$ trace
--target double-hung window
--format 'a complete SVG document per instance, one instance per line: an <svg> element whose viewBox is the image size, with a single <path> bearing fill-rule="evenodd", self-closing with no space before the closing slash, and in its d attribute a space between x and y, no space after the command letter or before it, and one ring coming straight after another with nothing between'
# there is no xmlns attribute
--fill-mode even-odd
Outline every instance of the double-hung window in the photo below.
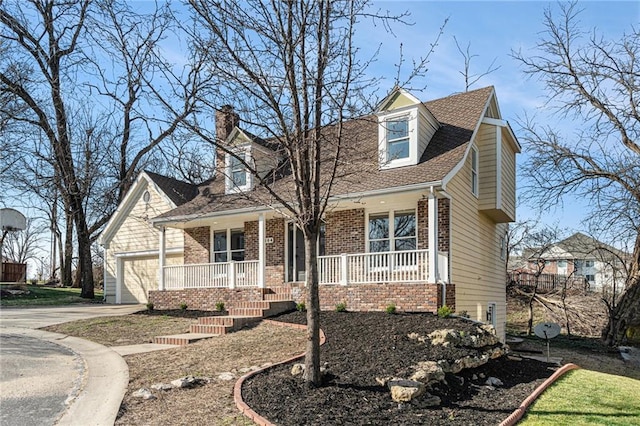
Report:
<svg viewBox="0 0 640 426"><path fill-rule="evenodd" d="M246 172L246 168L244 164L236 157L232 156L230 162L230 174L231 180L234 186L239 187L244 187L247 182Z"/></svg>
<svg viewBox="0 0 640 426"><path fill-rule="evenodd" d="M409 120L406 118L395 119L386 121L386 131L387 153L387 161L391 161L409 158L410 152L409 127Z"/></svg>
<svg viewBox="0 0 640 426"><path fill-rule="evenodd" d="M217 263L222 262L227 262L230 260L239 261L243 261L245 256L244 241L244 231L241 229L232 229L230 230L222 230L214 232L213 243L213 261Z"/></svg>

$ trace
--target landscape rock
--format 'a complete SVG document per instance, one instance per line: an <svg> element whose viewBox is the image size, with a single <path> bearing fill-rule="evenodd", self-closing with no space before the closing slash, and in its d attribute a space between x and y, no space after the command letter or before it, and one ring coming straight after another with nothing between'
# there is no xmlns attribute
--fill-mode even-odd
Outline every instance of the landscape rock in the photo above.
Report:
<svg viewBox="0 0 640 426"><path fill-rule="evenodd" d="M145 400L152 400L157 398L152 394L152 392L145 388L142 388L132 393L132 397L137 398L141 398Z"/></svg>
<svg viewBox="0 0 640 426"><path fill-rule="evenodd" d="M429 334L428 337L432 344L447 346L451 345L464 347L481 348L488 346L493 346L500 343L493 327L489 325L477 326L475 333L470 333L453 329L445 329L437 330Z"/></svg>
<svg viewBox="0 0 640 426"><path fill-rule="evenodd" d="M394 380L387 383L390 390L393 401L400 403L403 402L409 402L416 398L418 398L426 392L426 387L423 383L410 380Z"/></svg>
<svg viewBox="0 0 640 426"><path fill-rule="evenodd" d="M224 372L220 374L219 373L218 378L219 380L228 381L233 380L235 379L235 375L233 373L229 372Z"/></svg>
<svg viewBox="0 0 640 426"><path fill-rule="evenodd" d="M437 396L431 395L430 393L426 393L419 398L415 399L410 402L418 408L427 408L441 405L441 398Z"/></svg>
<svg viewBox="0 0 640 426"><path fill-rule="evenodd" d="M496 386L503 386L503 382L498 378L494 377L490 377L486 380L485 384L489 386L495 387Z"/></svg>
<svg viewBox="0 0 640 426"><path fill-rule="evenodd" d="M155 390L167 391L173 389L174 387L173 385L164 383L157 383L152 385L151 384L151 388Z"/></svg>
<svg viewBox="0 0 640 426"><path fill-rule="evenodd" d="M171 384L174 388L191 388L205 384L210 382L212 378L206 377L202 377L186 376L172 381Z"/></svg>
<svg viewBox="0 0 640 426"><path fill-rule="evenodd" d="M421 361L416 365L412 368L416 371L410 376L410 380L417 381L421 382L427 385L442 381L445 377L445 373L443 369L439 363L434 361Z"/></svg>
<svg viewBox="0 0 640 426"><path fill-rule="evenodd" d="M291 369L291 375L293 376L297 376L303 374L305 370L305 368L304 364L297 363L293 365Z"/></svg>

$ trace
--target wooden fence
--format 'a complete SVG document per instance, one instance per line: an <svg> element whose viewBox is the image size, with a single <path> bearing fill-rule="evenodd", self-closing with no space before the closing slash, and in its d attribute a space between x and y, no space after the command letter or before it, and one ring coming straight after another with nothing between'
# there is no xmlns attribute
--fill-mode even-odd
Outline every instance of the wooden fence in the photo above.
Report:
<svg viewBox="0 0 640 426"><path fill-rule="evenodd" d="M20 263L2 263L0 274L0 282L26 282L26 275L27 265Z"/></svg>
<svg viewBox="0 0 640 426"><path fill-rule="evenodd" d="M585 278L581 276L570 276L554 274L541 274L537 277L535 273L518 272L509 272L507 275L507 285L515 285L523 287L535 288L537 282L537 292L546 292L558 290L562 288L566 284L568 288L575 288L576 286L581 289L589 288Z"/></svg>

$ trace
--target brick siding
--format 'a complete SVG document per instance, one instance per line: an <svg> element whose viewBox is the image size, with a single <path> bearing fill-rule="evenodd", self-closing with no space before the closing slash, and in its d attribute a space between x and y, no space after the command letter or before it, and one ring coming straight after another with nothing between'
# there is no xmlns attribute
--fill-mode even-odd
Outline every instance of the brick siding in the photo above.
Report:
<svg viewBox="0 0 640 426"><path fill-rule="evenodd" d="M189 228L184 230L184 264L191 264L210 263L210 258L209 254L210 250L210 227L199 227L195 228Z"/></svg>
<svg viewBox="0 0 640 426"><path fill-rule="evenodd" d="M365 216L364 209L354 209L326 213L326 254L331 255L361 253L365 252Z"/></svg>
<svg viewBox="0 0 640 426"><path fill-rule="evenodd" d="M418 243L417 248L421 250L428 249L428 199L419 199L417 206L417 231Z"/></svg>
<svg viewBox="0 0 640 426"><path fill-rule="evenodd" d="M438 251L449 251L450 239L450 228L449 224L450 220L450 200L445 198L438 200Z"/></svg>

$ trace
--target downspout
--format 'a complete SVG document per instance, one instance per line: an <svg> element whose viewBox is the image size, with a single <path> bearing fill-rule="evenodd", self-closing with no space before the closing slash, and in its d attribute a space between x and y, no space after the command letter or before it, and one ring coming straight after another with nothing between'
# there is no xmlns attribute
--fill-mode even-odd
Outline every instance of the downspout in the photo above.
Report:
<svg viewBox="0 0 640 426"><path fill-rule="evenodd" d="M428 197L428 228L429 250L431 254L430 257L430 277L429 281L442 285L442 306L446 305L446 284L440 277L438 261L439 261L438 240L438 219L437 215L438 211L437 205L438 201L437 194L434 186L430 186Z"/></svg>

